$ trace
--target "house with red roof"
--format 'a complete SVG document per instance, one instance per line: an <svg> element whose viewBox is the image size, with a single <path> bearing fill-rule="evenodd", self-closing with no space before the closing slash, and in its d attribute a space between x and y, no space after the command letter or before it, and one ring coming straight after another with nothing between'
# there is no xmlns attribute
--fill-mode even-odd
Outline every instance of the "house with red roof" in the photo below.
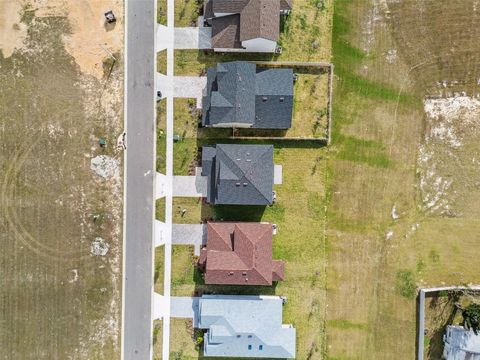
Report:
<svg viewBox="0 0 480 360"><path fill-rule="evenodd" d="M272 225L268 223L228 222L207 222L207 239L206 246L202 249L198 263L200 268L205 272L205 284L246 285L264 285L269 286L276 281L284 280L284 260L272 260Z"/></svg>

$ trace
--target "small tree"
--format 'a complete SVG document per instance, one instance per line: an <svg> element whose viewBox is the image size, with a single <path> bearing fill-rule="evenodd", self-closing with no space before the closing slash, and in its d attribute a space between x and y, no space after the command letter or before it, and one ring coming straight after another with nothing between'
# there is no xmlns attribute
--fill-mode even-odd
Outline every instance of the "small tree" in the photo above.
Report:
<svg viewBox="0 0 480 360"><path fill-rule="evenodd" d="M462 311L462 316L464 320L464 325L468 328L472 329L477 336L477 333L480 328L480 305L478 304L472 303L474 304L471 304Z"/></svg>

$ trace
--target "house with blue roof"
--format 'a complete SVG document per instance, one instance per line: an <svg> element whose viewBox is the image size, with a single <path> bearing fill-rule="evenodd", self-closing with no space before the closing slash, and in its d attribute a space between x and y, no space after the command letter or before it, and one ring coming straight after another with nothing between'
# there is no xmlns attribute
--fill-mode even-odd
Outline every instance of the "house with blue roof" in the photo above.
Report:
<svg viewBox="0 0 480 360"><path fill-rule="evenodd" d="M198 328L206 329L204 340L204 357L239 357L262 358L295 358L296 344L296 332L294 326L282 324L282 311L283 301L280 297L272 296L237 296L215 295L203 295L199 300Z"/></svg>
<svg viewBox="0 0 480 360"><path fill-rule="evenodd" d="M202 117L201 126L206 127L226 127L272 129L287 129L291 127L293 108L293 90L294 75L292 69L266 68L258 68L255 64L242 61L236 61L225 63L219 63L216 67L212 67L207 70L207 82L202 99Z"/></svg>

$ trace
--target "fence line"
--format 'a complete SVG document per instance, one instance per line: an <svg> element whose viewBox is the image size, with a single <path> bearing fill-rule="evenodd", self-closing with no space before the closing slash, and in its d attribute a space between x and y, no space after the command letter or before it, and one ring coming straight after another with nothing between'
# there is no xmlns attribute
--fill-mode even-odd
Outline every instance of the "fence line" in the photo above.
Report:
<svg viewBox="0 0 480 360"><path fill-rule="evenodd" d="M427 294L436 292L445 291L480 291L480 285L473 285L471 286L457 286L441 287L420 289L418 297L419 301L418 321L417 326L418 324L417 351L417 360L424 360L424 348L425 326L425 298Z"/></svg>
<svg viewBox="0 0 480 360"><path fill-rule="evenodd" d="M332 121L333 123L332 115L333 93L333 83L334 67L333 63L323 62L306 62L284 61L251 61L258 65L264 65L272 67L283 67L288 66L303 67L307 67L323 69L328 71L328 92L327 115L327 120L326 139L323 139L327 145L330 145L331 141ZM309 138L309 140L314 140L314 138Z"/></svg>

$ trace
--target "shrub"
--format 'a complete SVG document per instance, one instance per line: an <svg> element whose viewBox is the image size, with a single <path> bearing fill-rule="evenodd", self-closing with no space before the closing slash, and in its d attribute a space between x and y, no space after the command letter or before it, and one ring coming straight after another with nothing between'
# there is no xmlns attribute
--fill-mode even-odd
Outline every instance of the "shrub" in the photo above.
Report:
<svg viewBox="0 0 480 360"><path fill-rule="evenodd" d="M398 270L396 278L396 288L400 295L406 298L411 299L415 298L416 287L413 273L409 270Z"/></svg>

